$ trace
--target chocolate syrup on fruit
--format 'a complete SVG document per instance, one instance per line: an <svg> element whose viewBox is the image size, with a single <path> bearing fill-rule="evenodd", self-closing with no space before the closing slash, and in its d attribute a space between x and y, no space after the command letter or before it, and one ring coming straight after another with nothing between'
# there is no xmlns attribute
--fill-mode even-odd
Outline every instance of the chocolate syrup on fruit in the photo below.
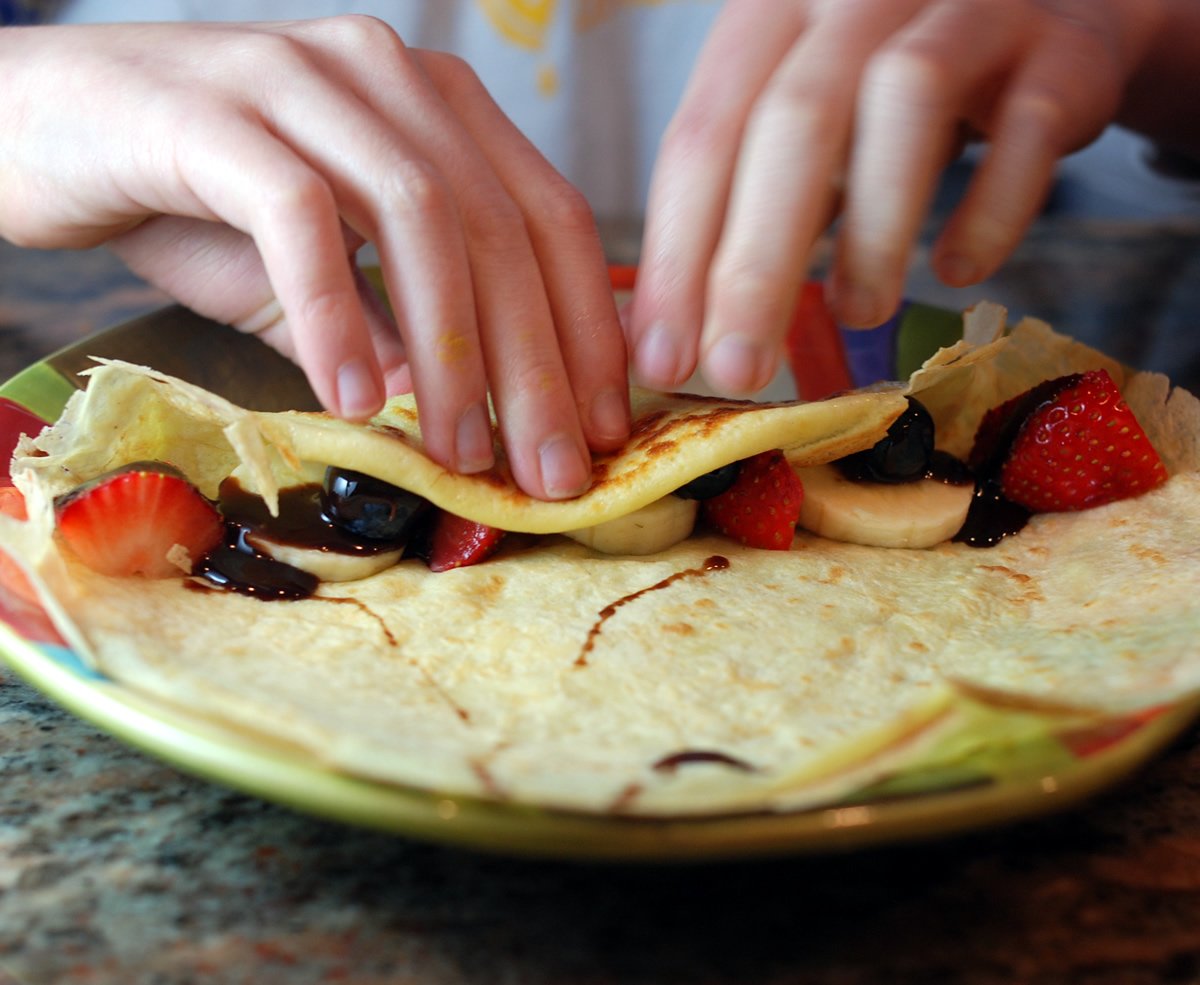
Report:
<svg viewBox="0 0 1200 985"><path fill-rule="evenodd" d="M965 522L952 541L974 547L986 548L994 546L1006 537L1017 533L1025 527L1032 515L1029 509L1008 499L1001 490L1000 472L1017 438L1032 414L1066 388L1078 382L1080 375L1074 374L1047 381L1032 388L1014 402L996 434L991 447L979 451L984 457L976 463L976 489Z"/></svg>
<svg viewBox="0 0 1200 985"><path fill-rule="evenodd" d="M663 589L685 578L702 577L713 571L724 570L730 568L730 562L725 556L714 555L707 558L701 567L681 570L654 584L630 594L604 607L598 614L598 618L590 629L574 665L578 667L587 666L589 653L594 649L596 639L606 622L623 606L648 593Z"/></svg>
<svg viewBox="0 0 1200 985"><path fill-rule="evenodd" d="M272 516L262 498L248 491L232 476L222 481L218 495L218 506L226 521L224 541L194 564L193 574L211 585L265 600L295 600L311 597L320 583L317 577L294 566L277 560L254 546L253 539L257 533L274 542L307 549L354 555L371 555L395 549L398 544L357 537L334 524L324 515L321 485L314 483L298 485L280 490L278 516Z"/></svg>
<svg viewBox="0 0 1200 985"><path fill-rule="evenodd" d="M247 491L233 476L222 481L219 491L219 509L227 521L260 534L271 541L296 547L349 555L368 556L396 549L402 545L397 542L359 537L332 522L325 514L322 501L322 487L316 483L308 483L280 489L278 499L278 516L272 516L260 495Z"/></svg>
<svg viewBox="0 0 1200 985"><path fill-rule="evenodd" d="M978 482L964 524L951 540L973 547L985 548L994 546L1007 536L1017 533L1026 525L1032 514L1030 510L1006 498L1002 493L998 482L993 479L982 479Z"/></svg>
<svg viewBox="0 0 1200 985"><path fill-rule="evenodd" d="M929 464L922 478L938 481L948 485L970 485L976 482L975 476L965 463L946 452L936 449L931 455Z"/></svg>
<svg viewBox="0 0 1200 985"><path fill-rule="evenodd" d="M316 576L275 559L256 549L246 541L247 528L230 522L226 524L224 542L195 562L192 574L213 586L264 600L297 600L311 597L320 583Z"/></svg>

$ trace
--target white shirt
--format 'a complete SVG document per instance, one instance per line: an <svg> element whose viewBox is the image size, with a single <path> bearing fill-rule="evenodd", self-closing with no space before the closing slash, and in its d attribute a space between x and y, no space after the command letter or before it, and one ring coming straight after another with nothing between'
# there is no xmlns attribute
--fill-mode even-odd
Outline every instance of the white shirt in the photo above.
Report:
<svg viewBox="0 0 1200 985"><path fill-rule="evenodd" d="M65 0L59 21L270 20L366 12L389 22L409 45L453 52L467 59L501 107L561 173L584 192L600 220L635 219L643 213L651 169L662 133L677 104L694 60L720 6L718 0L256 0ZM1155 147L1134 134L1112 126L1096 143L1061 162L1052 207L1059 214L1151 219L1175 216L1200 216L1200 181L1193 175L1165 172L1155 165Z"/></svg>
<svg viewBox="0 0 1200 985"><path fill-rule="evenodd" d="M470 63L502 109L562 173L585 194L599 218L634 218L643 212L651 170L661 136L679 101L687 76L721 3L716 0L358 0L91 0L68 0L58 20L68 22L204 20L210 21L267 20L328 16L353 12L374 15L390 23L409 46L456 52Z"/></svg>

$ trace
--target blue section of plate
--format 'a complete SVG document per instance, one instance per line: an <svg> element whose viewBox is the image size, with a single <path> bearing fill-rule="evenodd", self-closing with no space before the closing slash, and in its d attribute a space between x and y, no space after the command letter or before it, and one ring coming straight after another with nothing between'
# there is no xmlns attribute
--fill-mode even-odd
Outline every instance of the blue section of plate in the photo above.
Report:
<svg viewBox="0 0 1200 985"><path fill-rule="evenodd" d="M70 648L55 644L41 642L34 645L47 657L63 669L68 671L81 679L112 684L112 679L94 669L87 664Z"/></svg>

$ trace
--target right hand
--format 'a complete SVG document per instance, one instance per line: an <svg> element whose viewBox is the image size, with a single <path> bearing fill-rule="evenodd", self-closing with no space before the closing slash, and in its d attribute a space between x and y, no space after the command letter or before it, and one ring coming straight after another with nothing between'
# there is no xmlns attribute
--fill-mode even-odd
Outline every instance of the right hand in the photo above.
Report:
<svg viewBox="0 0 1200 985"><path fill-rule="evenodd" d="M614 449L628 435L629 415L624 344L593 218L584 201L500 112L472 71L456 58L407 48L389 27L371 17L351 16L316 21L245 25L167 24L7 28L0 32L0 67L5 81L0 127L0 235L19 245L67 249L110 243L135 271L199 312L257 334L301 364L322 404L340 416L362 420L379 409L386 395L413 387L430 456L454 471L480 471L494 464L486 406L490 392L515 480L534 497L557 498L580 494L590 482L589 450ZM376 244L395 316L393 320L357 277L352 255L366 240Z"/></svg>
<svg viewBox="0 0 1200 985"><path fill-rule="evenodd" d="M944 168L968 135L988 140L988 152L935 246L932 263L943 281L958 287L991 275L1018 243L1044 202L1058 158L1094 139L1117 112L1125 87L1162 28L1165 0L725 0L661 147L652 181L642 259L628 328L635 374L645 385L672 389L699 367L717 392L745 396L773 378L799 285L807 278L813 246L835 216L841 215L828 287L839 321L864 328L887 320L900 302L909 261Z"/></svg>

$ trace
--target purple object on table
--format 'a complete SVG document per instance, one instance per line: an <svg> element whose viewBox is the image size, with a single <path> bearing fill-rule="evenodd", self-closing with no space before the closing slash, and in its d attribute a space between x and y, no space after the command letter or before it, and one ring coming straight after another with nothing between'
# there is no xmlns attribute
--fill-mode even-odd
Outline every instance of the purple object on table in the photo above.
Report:
<svg viewBox="0 0 1200 985"><path fill-rule="evenodd" d="M878 326L867 329L854 329L839 327L848 369L854 386L862 387L884 380L896 379L896 335L909 302L905 299L890 319Z"/></svg>

